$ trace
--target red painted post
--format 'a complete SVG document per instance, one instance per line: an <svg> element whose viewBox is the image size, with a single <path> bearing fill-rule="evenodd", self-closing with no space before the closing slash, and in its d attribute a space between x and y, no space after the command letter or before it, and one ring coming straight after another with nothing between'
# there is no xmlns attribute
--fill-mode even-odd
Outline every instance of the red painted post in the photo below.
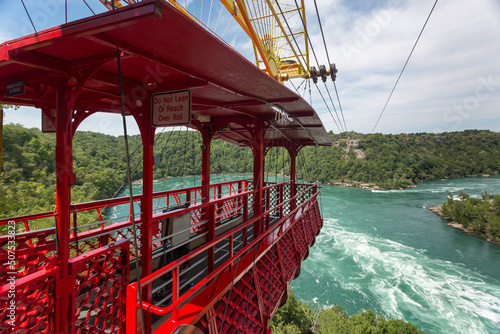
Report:
<svg viewBox="0 0 500 334"><path fill-rule="evenodd" d="M216 224L218 226L220 226L220 223L222 219L221 214L223 213L225 204L218 204L218 208L216 214L219 218L215 218ZM217 195L213 197L219 200L222 196L222 187L221 185L217 185L216 189L217 191ZM214 190L215 192L215 189Z"/></svg>
<svg viewBox="0 0 500 334"><path fill-rule="evenodd" d="M265 193L266 199L266 204L265 211L268 211L270 208L270 195L271 189L266 189ZM265 230L267 231L268 227L269 229L270 221L270 214L269 214L264 218L265 224Z"/></svg>
<svg viewBox="0 0 500 334"><path fill-rule="evenodd" d="M259 217L262 213L262 199L263 197L262 190L264 183L264 140L263 136L265 132L262 122L256 122L255 131L255 136L252 149L254 161L253 166L253 178L254 190L257 190L254 194L254 217ZM258 237L262 233L263 227L263 219L254 222L254 239Z"/></svg>
<svg viewBox="0 0 500 334"><path fill-rule="evenodd" d="M288 150L290 157L291 164L290 167L291 189L291 193L290 196L291 198L296 195L296 160L297 152L296 148L293 146ZM291 210L295 209L296 205L295 199L294 201L291 201L290 207L290 211Z"/></svg>
<svg viewBox="0 0 500 334"><path fill-rule="evenodd" d="M71 195L72 159L72 122L71 115L72 106L69 102L70 90L68 86L68 81L66 77L61 77L57 79L56 102L56 156L56 204L58 241L58 264L60 268L60 281L65 280L70 275L68 261L69 261L70 215ZM72 317L70 303L70 291L62 293L56 301L56 333L70 333L72 325L71 323Z"/></svg>
<svg viewBox="0 0 500 334"><path fill-rule="evenodd" d="M247 194L243 195L243 223L246 225L248 221L249 217L248 216L248 202L249 198ZM242 248L246 247L248 242L248 230L249 229L245 228L242 233L243 243Z"/></svg>
<svg viewBox="0 0 500 334"><path fill-rule="evenodd" d="M232 233L229 238L229 246L228 244L229 252L229 258L231 258L234 254L234 236ZM230 267L231 272L233 269L233 263L231 262Z"/></svg>
<svg viewBox="0 0 500 334"><path fill-rule="evenodd" d="M137 334L139 331L137 320L137 315L138 311L137 304L137 283L133 284L127 285L126 292L126 301L127 299L126 308L126 334Z"/></svg>
<svg viewBox="0 0 500 334"><path fill-rule="evenodd" d="M201 131L203 141L202 152L202 183L201 187L202 199L203 204L210 202L210 154L212 134L211 128L204 127ZM204 208L203 215L208 222L208 230L207 243L215 239L215 218L214 205ZM208 249L208 272L210 273L214 268L214 248Z"/></svg>
<svg viewBox="0 0 500 334"><path fill-rule="evenodd" d="M175 267L172 272L172 304L176 302L179 297L179 267ZM172 316L174 320L177 320L178 316L178 307L173 310Z"/></svg>
<svg viewBox="0 0 500 334"><path fill-rule="evenodd" d="M154 156L153 152L154 144L154 135L155 129L149 124L145 122L140 126L143 145L143 188L141 200L141 219L142 223L141 236L141 254L142 278L152 273L152 256L153 244L152 240L153 236L153 176ZM142 297L144 301L152 303L152 285L142 288ZM151 329L151 313L144 311L144 318L146 333L150 333Z"/></svg>
<svg viewBox="0 0 500 334"><path fill-rule="evenodd" d="M283 184L279 186L278 191L278 202L279 204L283 203L283 194L284 186ZM282 205L279 209L279 217L280 219L283 218L283 207Z"/></svg>
<svg viewBox="0 0 500 334"><path fill-rule="evenodd" d="M208 240L207 242L213 241L215 238L215 205L213 204L207 208L208 228ZM213 245L208 251L208 273L211 273L215 268L215 249Z"/></svg>

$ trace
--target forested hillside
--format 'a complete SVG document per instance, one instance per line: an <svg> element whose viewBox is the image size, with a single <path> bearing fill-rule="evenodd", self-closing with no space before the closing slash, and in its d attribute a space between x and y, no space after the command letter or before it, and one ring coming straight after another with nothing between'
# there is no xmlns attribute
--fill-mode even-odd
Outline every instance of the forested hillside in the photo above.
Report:
<svg viewBox="0 0 500 334"><path fill-rule="evenodd" d="M358 182L374 184L384 188L403 188L415 183L433 179L454 178L472 175L491 174L498 174L500 167L500 133L481 130L467 130L462 132L434 134L423 133L390 135L376 134L365 135L354 133L346 133L339 135L332 135L333 140L339 143L339 147L327 148L319 148L315 155L314 148L304 148L303 153L307 170L306 175L322 183L331 183L337 181ZM357 149L364 154L363 158L357 157L353 147L346 153L347 138L351 140L357 140Z"/></svg>
<svg viewBox="0 0 500 334"><path fill-rule="evenodd" d="M368 183L388 188L400 188L423 180L483 174L497 174L500 168L500 134L495 132L471 130L463 132L436 134L363 135L355 133L329 134L336 145L329 147L307 147L300 151L297 166L298 177L306 181L323 183L350 182ZM51 210L55 207L55 134L42 134L39 130L10 124L4 126L2 170L0 182L0 217L6 217ZM80 202L112 197L126 180L125 156L123 138L89 132L76 132L74 139L74 170L76 174L76 183L72 191L72 202ZM201 173L201 139L197 131L177 131L167 131L157 134L154 152L162 161L153 168L155 179ZM248 148L241 148L214 138L212 145L212 173L252 173L252 151ZM271 149L266 158L266 169L271 181L274 175L287 175L289 170L289 158L283 149ZM134 180L140 180L142 173L142 148L140 138L137 134L129 139Z"/></svg>

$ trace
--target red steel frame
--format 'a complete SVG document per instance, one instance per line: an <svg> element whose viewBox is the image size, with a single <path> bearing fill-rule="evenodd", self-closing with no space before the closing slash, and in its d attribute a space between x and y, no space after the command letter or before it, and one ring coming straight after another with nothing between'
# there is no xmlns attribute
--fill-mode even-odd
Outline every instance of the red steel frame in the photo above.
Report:
<svg viewBox="0 0 500 334"><path fill-rule="evenodd" d="M189 211L201 211L205 208L212 208L212 212L216 211L215 206L227 211L232 210L231 203L238 203L239 207L237 214L243 218L244 223L211 241L176 262L145 278L141 281L146 289L157 278L170 271L174 271L174 281L178 284L179 267L205 250L214 248L224 240L228 240L232 246L235 234L258 222L263 221L272 215L280 217L280 221L266 231L235 254L230 246L230 260L206 277L185 295L179 295L180 299L174 301L169 309L174 310L178 313L190 309L189 305L179 308L182 303L194 296L198 299L216 286L220 300L221 293L229 288L227 281L229 277L235 277L237 282L242 274L252 270L252 262L247 260L251 256L259 265L268 248L263 249L263 244L274 245L286 235L292 235L291 229L297 224L307 226L312 223L308 220L303 218L305 211L309 215L313 214L313 226L307 228L312 228L314 235L319 232L321 218L317 209L317 196L319 189L315 185L303 187L300 193L292 197L287 196L283 197L283 193L291 192L291 182L283 182L266 186L261 191L266 194L266 198L270 198L270 193L274 192L278 205L272 205L268 199L263 207L263 215L249 219L248 213L252 211L249 206L251 198L258 190L248 190L248 180L237 181L214 184L210 188L214 190L211 200L206 203L198 203L176 212L156 214L154 218L155 224L166 218ZM26 282L37 281L40 273L57 270L57 274L49 285L45 283L43 287L47 292L51 289L59 288L52 303L65 297L67 292L70 292L70 320L68 324L70 332L75 332L75 326L88 326L83 328L93 328L85 320L75 320L75 300L81 299L80 292L74 292L79 274L75 267L79 258L84 259L92 258L94 253L107 254L121 243L127 242L126 253L122 258L130 259L134 256L128 252L128 238L113 239L112 235L118 231L122 231L126 228L130 229L131 221L126 221L84 232L78 232L80 243L85 244L87 239L97 238L99 242L95 246L94 250L72 258L68 262L71 268L69 278L62 280L59 274L60 267L55 265L52 261L27 273L22 280ZM127 203L126 198L113 199L75 205L78 211L103 209L112 205ZM308 240L307 245L299 246L300 242L296 240L296 236L287 239L286 247L290 248L295 259L302 259L312 240ZM155 194L155 198L178 198L183 191L187 200L199 191L199 187L185 189L174 191L167 191ZM19 252L37 256L42 259L47 251L53 251L55 244L53 239L49 249L37 253L38 246L36 242L32 244L28 242L24 243L25 251L21 247L17 248ZM131 297L130 289L136 289L137 283L129 285L127 299L127 312L136 314L135 294ZM275 311L275 307L286 295L286 289L281 289L280 294L274 297L273 311L267 313L265 320L261 320L261 328L271 318ZM288 276L284 276L284 280L280 285L287 286L298 270L300 262L295 261L293 270L288 272ZM32 219L49 216L53 213L42 213L44 214L13 218L24 226L28 218ZM56 303L52 313L46 315L54 324L61 313L60 306ZM135 318L130 315L126 317L130 332L134 328ZM33 306L49 305L45 299L31 300ZM199 318L211 312L210 305L198 311ZM8 302L6 284L3 291L0 295L0 301ZM30 231L24 233L31 241L31 237L47 231ZM152 313L163 314L171 312L175 315L177 313L166 310L157 312L155 306L150 306ZM227 196L220 196L223 187L229 188L230 192ZM292 207L291 203L302 203L293 210L285 209L285 206ZM121 330L125 330L123 323L121 327L112 321L111 324ZM206 230L207 222L199 226L200 231ZM2 245L7 240L6 236L0 238ZM30 311L20 312L20 316L25 316ZM72 246L75 246L75 237L71 237ZM242 192L235 192L236 185ZM285 245L281 243L280 253ZM283 266L278 271L285 272ZM96 281L88 283L96 285ZM151 305L146 301L143 305ZM141 196L135 196L136 201ZM141 223L140 217L136 223ZM125 315L123 309L120 314ZM179 324L178 319L174 324ZM283 216L283 212L289 213ZM212 302L217 298L211 298ZM234 215L232 211L229 215ZM259 298L263 297L259 293ZM203 327L202 322L199 327ZM17 237L21 238L22 234ZM6 222L5 218L2 222ZM301 231L305 228L301 227Z"/></svg>
<svg viewBox="0 0 500 334"><path fill-rule="evenodd" d="M0 103L38 106L56 125L56 211L0 220L0 225L23 224L25 232L15 234L16 259L10 263L10 236L0 236L0 260L5 269L0 276L0 334L28 332L45 333L136 333L138 308L145 308L144 326L149 334L153 327L153 314L167 320L155 332L169 332L180 324L191 324L208 333L227 332L263 333L268 330L269 322L280 303L285 302L289 282L300 273L300 266L322 225L317 202L318 186L296 184L296 155L303 145L331 145L319 118L307 102L262 72L162 0L147 0L110 13L95 16L0 45L0 67L5 75L0 76ZM141 207L140 216L105 226L101 214L106 207L128 203L125 197L71 205L71 187L75 182L72 145L74 133L85 118L98 111L117 112L120 108L115 61L117 48L123 50L123 61L128 77L123 80L126 94L126 114L134 117L141 135L143 147L143 194L133 198ZM213 119L204 123L193 117L190 127L202 133L202 183L200 187L157 193L153 193L153 155L155 128L150 124L152 93L191 88L195 107ZM220 130L223 140L253 149L253 179L217 184L210 184L210 146L212 137ZM154 268L152 253L166 247L158 238L162 220L183 213L192 213L191 233L202 241L185 256L162 268ZM264 161L268 148L286 147L291 157L290 181L266 185L264 181ZM180 288L180 266L206 253L206 273L187 293ZM172 301L170 306L153 305L153 283L166 274L172 275ZM281 130L268 137L276 105L289 112L295 123L286 130L286 139ZM166 213L156 213L152 201L158 197L181 202L181 196L192 202L189 207ZM76 212L95 210L99 220L93 229L86 231L75 230ZM143 305L136 302L137 283L132 282L131 259L140 256ZM6 96L6 84L20 78L26 83L26 92L19 96ZM39 219L55 219L55 228L30 231L30 223ZM151 50L157 36L133 29L144 26L157 31L159 38L172 38L171 43L161 43ZM132 222L138 225L140 244L137 252L129 242ZM215 54L211 61L198 62L199 48ZM228 259L221 265L217 254L223 244L228 250ZM242 77L231 75L216 77L215 73L231 73L236 67ZM16 304L13 326L9 307ZM181 58L171 50L185 49ZM17 276L16 285L11 284L10 276ZM228 195L221 194L224 187L231 189ZM145 96L135 98L141 87ZM53 108L57 111L55 119L50 113ZM172 34L183 34L182 38L174 38ZM182 43L186 35L191 43ZM158 72L150 73L154 65Z"/></svg>

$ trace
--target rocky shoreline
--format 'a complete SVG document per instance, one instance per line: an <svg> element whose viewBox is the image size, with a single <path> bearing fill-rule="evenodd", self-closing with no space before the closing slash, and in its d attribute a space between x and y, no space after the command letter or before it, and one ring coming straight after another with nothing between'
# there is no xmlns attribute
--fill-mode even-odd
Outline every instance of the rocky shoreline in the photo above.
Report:
<svg viewBox="0 0 500 334"><path fill-rule="evenodd" d="M401 190L406 189L404 188L387 188L378 186L374 184L368 183L364 183L353 181L339 181L335 182L327 183L329 184L327 185L345 187L358 188L366 190ZM406 187L407 188L414 188L417 186L413 184Z"/></svg>
<svg viewBox="0 0 500 334"><path fill-rule="evenodd" d="M368 190L403 190L407 188L417 188L416 184L412 183L405 187L393 188L381 187L371 183L364 183L356 181L350 180L346 180L342 181L337 181L328 183L328 185L334 186L347 187L358 188ZM467 175L462 177L490 177L490 174L482 174L480 175ZM440 180L445 181L452 179L456 179L447 177ZM416 183L422 183L428 181L433 181L431 180L424 180ZM498 173L494 173L491 175L498 175ZM461 176L456 178L462 178Z"/></svg>
<svg viewBox="0 0 500 334"><path fill-rule="evenodd" d="M437 215L443 220L446 221L447 225L454 228L462 231L468 234L475 235L484 239L489 242L500 246L500 243L496 242L493 242L492 236L488 234L480 234L473 232L471 228L467 228L463 225L457 222L453 221L449 221L442 211L442 205L437 205L435 206L430 206L426 209L428 209L433 212Z"/></svg>

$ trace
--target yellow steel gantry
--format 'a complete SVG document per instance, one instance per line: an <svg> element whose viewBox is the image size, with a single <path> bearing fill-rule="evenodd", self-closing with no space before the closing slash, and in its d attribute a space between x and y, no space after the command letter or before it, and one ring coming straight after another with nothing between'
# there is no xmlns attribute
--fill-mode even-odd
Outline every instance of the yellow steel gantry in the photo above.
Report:
<svg viewBox="0 0 500 334"><path fill-rule="evenodd" d="M219 0L223 5L250 38L254 48L257 67L263 65L263 70L281 82L295 77L309 77L309 48L307 35L305 9L304 0L299 0L299 8L295 0ZM135 0L98 0L110 10L121 7L125 4L132 4L138 2ZM180 11L192 19L201 23L194 14L175 0L167 0ZM205 6L201 0L201 7Z"/></svg>
<svg viewBox="0 0 500 334"><path fill-rule="evenodd" d="M267 73L281 81L287 80L288 78L308 76L309 67L307 30L305 26L305 11L304 0L300 0L300 7L296 6L295 0L280 0L281 4L267 0L220 0L251 39L255 50L257 66L263 64Z"/></svg>

